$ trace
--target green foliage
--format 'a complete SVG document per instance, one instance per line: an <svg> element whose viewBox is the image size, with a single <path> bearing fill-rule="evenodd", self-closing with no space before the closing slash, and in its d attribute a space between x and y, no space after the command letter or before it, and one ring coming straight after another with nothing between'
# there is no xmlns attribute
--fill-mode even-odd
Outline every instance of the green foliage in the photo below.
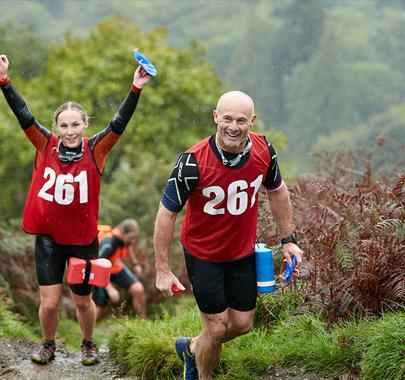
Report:
<svg viewBox="0 0 405 380"><path fill-rule="evenodd" d="M266 0L248 1L232 1L218 0L211 2L200 0L189 2L175 0L157 1L128 0L102 1L102 6L95 7L93 2L72 1L64 2L49 2L40 1L18 2L4 0L2 4L1 41L7 53L11 54L26 78L35 77L49 52L37 41L50 40L60 42L64 33L73 37L70 47L75 51L78 36L85 36L89 29L107 17L127 17L130 22L146 31L163 26L168 30L167 39L171 47L184 48L192 40L201 41L207 50L206 56L211 60L225 88L239 89L250 93L255 100L257 110L266 130L275 126L288 134L290 144L289 157L294 157L296 172L308 168L307 154L316 143L316 150L351 144L351 132L361 128L367 139L358 139L353 145L368 146L368 132L372 117L386 114L388 109L400 104L405 94L405 79L403 72L405 57L402 42L405 34L403 4L397 1L334 1L300 0L270 1ZM100 71L91 69L96 56L111 49L111 45L145 44L142 48L150 46L138 33L125 33L123 41L113 42L118 34L106 28L111 38L105 38L107 45L95 44L96 49L88 48L95 53L76 60L79 65L89 65L85 80L95 81L92 75ZM200 84L208 89L208 93L217 95L205 76L201 76ZM110 93L119 86L99 86L98 92ZM180 114L167 106L165 112L178 121ZM66 67L73 83L83 77ZM182 80L172 81L172 89L182 90L183 75ZM164 75L171 65L160 65L160 75ZM159 62L160 57L147 49L154 62ZM193 92L184 104L188 109L193 101ZM193 72L193 67L185 65L186 72ZM76 93L81 91L81 84L77 82ZM58 86L55 96L64 89ZM162 125L152 123L160 130ZM382 127L389 129L389 123ZM161 85L157 77L155 83Z"/></svg>
<svg viewBox="0 0 405 380"><path fill-rule="evenodd" d="M17 337L22 338L36 339L35 335L29 327L21 321L17 319L15 314L6 309L2 306L0 306L0 337Z"/></svg>
<svg viewBox="0 0 405 380"><path fill-rule="evenodd" d="M23 316L30 322L37 319L37 304L38 300L35 276L35 269L33 249L33 236L18 232L6 231L0 228L0 257L2 264L0 267L0 296L3 289L6 296L10 301L9 309Z"/></svg>
<svg viewBox="0 0 405 380"><path fill-rule="evenodd" d="M256 326L270 327L275 323L288 318L292 315L299 305L303 304L304 298L302 295L295 291L285 291L287 292L276 291L275 293L259 294L256 307L257 307L255 322Z"/></svg>
<svg viewBox="0 0 405 380"><path fill-rule="evenodd" d="M344 146L367 147L383 130L390 136L392 129L388 123L375 134L371 125L372 116L385 113L391 106L401 103L405 89L405 78L401 70L398 70L389 56L382 52L386 49L378 42L381 38L380 31L381 24L386 25L373 10L374 5L370 3L361 7L331 7L327 14L319 45L308 61L294 67L291 75L286 78L286 102L291 116L287 122L291 146L290 154L300 159L299 163L302 164L302 154L307 154L311 147L315 150L340 150ZM391 20L399 30L403 23L393 19ZM396 41L397 36L393 37L392 41ZM396 161L390 167L395 167Z"/></svg>
<svg viewBox="0 0 405 380"><path fill-rule="evenodd" d="M158 67L159 73L141 98L139 108L124 136L108 160L102 195L102 219L113 222L127 216L126 207L131 204L128 212L136 216L139 207L143 226L150 231L162 188L177 154L214 130L210 114L221 91L220 82L214 71L219 73L224 88L245 90L253 96L259 116L258 130L278 129L288 133L289 149L284 156L293 157L287 175L293 174L290 167L294 165L294 175L309 167L307 152L353 146L373 147L373 142L382 134L402 148L404 119L402 101L405 90L405 78L401 70L405 57L401 47L404 31L403 13L397 11L400 6L390 2L383 5L378 2L350 2L288 1L224 2L180 2L168 0L157 7L152 2L118 1L105 3L95 11L94 6L76 1L55 4L33 1L28 3L3 1L4 21L0 24L2 45L12 60L11 69L12 78L39 120L49 127L51 111L69 98L84 103L92 118L91 133L104 127L110 120L128 89L133 67L129 51L136 46L148 54ZM4 103L0 103L0 180L3 195L0 203L0 212L6 219L21 215L27 187L29 183L34 153ZM127 174L135 183L144 182L143 189L136 186L122 203L116 202L119 191L112 182L113 175L123 179ZM387 172L404 164L389 147L383 149L378 164L386 167ZM94 25L108 15L127 15L128 19L111 18ZM120 164L128 158L132 159L130 169L125 171ZM69 16L74 14L75 28L69 28ZM155 167L153 180L144 173ZM26 28L15 26L11 20L20 20L19 25L30 25ZM39 38L51 31L54 39ZM167 33L161 29L152 28L165 24ZM142 35L138 26L151 32ZM22 84L20 77L34 80ZM218 33L218 25L228 32ZM146 185L154 189L149 195ZM28 14L33 15L29 23L26 19ZM153 149L154 157L147 156ZM190 42L190 38L203 42ZM91 26L90 34L84 33Z"/></svg>
<svg viewBox="0 0 405 380"><path fill-rule="evenodd" d="M260 86L262 92L260 98L266 100L266 94L271 95L270 102L271 108L278 111L269 114L273 116L270 120L267 113L265 116L267 120L278 125L285 125L289 119L289 115L287 106L288 100L286 89L286 81L292 73L295 67L308 61L318 48L319 42L322 36L324 21L326 17L325 6L318 1L310 0L305 2L293 0L292 1L276 2L273 10L274 17L273 28L270 32L273 42L267 54L269 59L272 64L269 78L270 86L267 88Z"/></svg>
<svg viewBox="0 0 405 380"><path fill-rule="evenodd" d="M404 330L405 322L405 312L401 313L384 316L381 320L376 321L370 330L365 343L368 347L362 359L361 363L362 377L368 380L379 380L381 379L400 380L405 378L405 334Z"/></svg>
<svg viewBox="0 0 405 380"><path fill-rule="evenodd" d="M33 161L35 157L35 153L27 139L21 131L14 117L3 102L0 102L0 125L0 185L1 189L0 212L4 223L10 218L21 217L25 200L25 196L31 179Z"/></svg>
<svg viewBox="0 0 405 380"><path fill-rule="evenodd" d="M252 376L263 374L269 366L269 359L270 355L269 346L270 346L269 337L265 330L256 329L247 335L242 336L225 344L221 356L220 364L215 379L233 379L244 380L252 379Z"/></svg>
<svg viewBox="0 0 405 380"><path fill-rule="evenodd" d="M193 336L197 334L200 327L199 314L196 307L190 308L179 307L174 316L170 316L167 314L164 320L148 321L146 322L139 319L128 319L120 320L119 326L110 336L109 343L110 355L121 365L128 369L129 373L134 376L138 376L142 379L149 379L156 378L169 379L181 373L182 367L180 360L177 356L174 346L175 338L182 335L189 336ZM158 330L158 340L155 334Z"/></svg>
<svg viewBox="0 0 405 380"><path fill-rule="evenodd" d="M76 319L69 318L64 312L60 313L60 317L57 330L57 339L60 339L66 347L66 348L77 351L79 350L83 335L81 331L80 327ZM99 342L96 336L94 337L97 343ZM94 331L97 332L97 327Z"/></svg>
<svg viewBox="0 0 405 380"><path fill-rule="evenodd" d="M340 50L343 43L339 40L333 24L326 24L325 29L317 51L313 54L309 62L300 66L296 66L293 73L287 82L289 104L288 109L291 114L289 124L293 142L300 143L291 147L294 151L296 157L304 152L308 146L312 145L320 135L327 135L333 131L345 129L359 121L351 100L348 96L350 85L347 79L347 67L340 54Z"/></svg>
<svg viewBox="0 0 405 380"><path fill-rule="evenodd" d="M46 39L40 38L38 28L30 24L21 25L8 21L0 26L0 43L2 54L6 54L11 62L10 69L10 75L13 77L20 77L29 80L45 72L46 68L43 64L47 59L48 51Z"/></svg>
<svg viewBox="0 0 405 380"><path fill-rule="evenodd" d="M187 295L183 295L180 297L165 298L158 303L148 303L148 315L151 319L158 320L164 319L169 316L175 317L179 314L179 310L187 310L191 309L195 307L195 301L193 297Z"/></svg>
<svg viewBox="0 0 405 380"><path fill-rule="evenodd" d="M337 376L343 373L359 373L361 378L368 379L384 379L388 380L401 379L404 373L403 358L403 343L405 336L403 328L405 314L401 313L388 315L379 320L368 319L360 320L352 320L330 327L317 315L304 315L283 322L274 329L269 338L272 343L271 349L274 356L273 364L284 365L294 365L298 363L306 370L324 374Z"/></svg>
<svg viewBox="0 0 405 380"><path fill-rule="evenodd" d="M343 271L349 270L353 269L354 265L354 253L349 250L346 249L338 244L335 252L337 264L341 267Z"/></svg>
<svg viewBox="0 0 405 380"><path fill-rule="evenodd" d="M404 311L385 315L379 319L353 319L330 326L319 313L293 316L289 312L291 302L285 302L286 311L279 314L290 316L276 321L272 329L254 328L252 332L224 344L219 365L215 374L216 379L246 379L258 378L271 366L300 366L306 370L327 376L337 376L348 373L357 374L363 379L373 379L400 380L404 374L404 363L403 347L405 336L403 329L405 316ZM174 341L177 336L195 336L200 329L198 309L179 304L175 314L167 313L161 319L145 322L138 319L119 319L115 324L116 328L110 336L109 343L111 356L132 375L145 379L153 378L172 379L179 375L182 367L174 349ZM155 332L159 332L158 340Z"/></svg>
<svg viewBox="0 0 405 380"><path fill-rule="evenodd" d="M0 211L4 221L21 215L25 199L25 193L31 178L32 165L35 155L29 142L21 131L15 118L3 100L0 104L0 186L1 190ZM1 54L6 54L10 61L9 75L13 79L13 83L23 89L25 84L22 80L28 81L45 73L48 54L47 40L40 38L38 29L30 24L19 25L8 21L0 26L0 38Z"/></svg>

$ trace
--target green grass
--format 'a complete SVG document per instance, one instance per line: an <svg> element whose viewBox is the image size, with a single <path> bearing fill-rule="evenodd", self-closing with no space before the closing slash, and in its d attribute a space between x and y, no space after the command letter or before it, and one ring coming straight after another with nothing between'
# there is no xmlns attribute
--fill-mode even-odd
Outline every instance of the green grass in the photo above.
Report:
<svg viewBox="0 0 405 380"><path fill-rule="evenodd" d="M29 339L37 340L38 339L30 328L23 322L18 320L14 314L0 306L0 337L21 337Z"/></svg>
<svg viewBox="0 0 405 380"><path fill-rule="evenodd" d="M278 324L270 334L271 348L272 355L271 364L290 366L299 365L307 370L327 375L332 375L336 376L348 369L353 371L352 360L356 351L352 345L342 345L340 336L348 335L347 342L352 342L357 331L355 325L345 326L340 326L335 329L329 330L326 323L322 319L320 315L299 315L301 316L291 318Z"/></svg>
<svg viewBox="0 0 405 380"><path fill-rule="evenodd" d="M289 318L294 313L298 306L304 303L304 297L297 292L278 292L260 294L256 304L255 327L269 327L276 322Z"/></svg>
<svg viewBox="0 0 405 380"><path fill-rule="evenodd" d="M405 312L402 313L390 314L377 321L370 327L369 332L363 339L368 348L364 355L360 364L363 377L368 380L378 380L382 379L399 380L405 379Z"/></svg>
<svg viewBox="0 0 405 380"><path fill-rule="evenodd" d="M80 351L80 346L82 339L82 333L79 324L77 320L65 316L64 313L59 313L60 318L58 324L56 334L56 338L61 341L61 343L69 349L75 351Z"/></svg>
<svg viewBox="0 0 405 380"><path fill-rule="evenodd" d="M110 355L121 365L128 369L129 373L134 376L138 376L142 379L173 379L181 373L182 369L182 365L176 354L174 346L174 341L177 336L193 336L197 334L200 328L199 311L194 307L182 305L187 303L186 299L184 302L179 302L177 311L172 315L168 313L164 315L162 319L157 319L153 321L143 321L139 319L121 319L118 327L110 336L109 343Z"/></svg>
<svg viewBox="0 0 405 380"><path fill-rule="evenodd" d="M264 373L269 366L269 353L270 343L268 333L263 329L254 329L251 333L233 340L224 345L223 348L220 365L218 370L218 374L215 379L226 379L245 380L252 379L252 375L254 374L258 375Z"/></svg>
<svg viewBox="0 0 405 380"><path fill-rule="evenodd" d="M329 326L320 314L292 315L291 304L286 302L287 312L276 312L282 318L275 321L273 328L267 329L260 324L250 333L224 344L220 364L215 375L216 380L247 380L258 379L270 366L300 366L306 370L327 376L338 376L344 373L357 374L362 380L399 380L405 378L405 312L390 313L379 318L355 319ZM110 354L120 364L127 369L129 374L144 379L178 379L181 373L182 365L175 352L174 343L177 336L196 336L201 329L199 313L195 305L184 297L167 311L162 307L163 315L159 318L146 322L136 319L120 319L109 340ZM292 303L300 304L295 297L290 297Z"/></svg>

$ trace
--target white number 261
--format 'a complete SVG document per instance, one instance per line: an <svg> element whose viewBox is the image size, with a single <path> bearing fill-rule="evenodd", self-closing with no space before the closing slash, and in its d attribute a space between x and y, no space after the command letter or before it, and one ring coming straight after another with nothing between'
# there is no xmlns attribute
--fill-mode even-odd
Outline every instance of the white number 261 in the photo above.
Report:
<svg viewBox="0 0 405 380"><path fill-rule="evenodd" d="M44 177L46 181L40 190L38 196L50 202L56 201L55 202L62 205L68 205L72 203L74 199L74 189L73 183L75 182L79 183L79 197L80 203L88 203L88 193L87 172L85 171L80 172L75 178L72 174L59 174L57 177L55 172L52 168L46 167L44 173ZM52 195L52 187L54 189Z"/></svg>

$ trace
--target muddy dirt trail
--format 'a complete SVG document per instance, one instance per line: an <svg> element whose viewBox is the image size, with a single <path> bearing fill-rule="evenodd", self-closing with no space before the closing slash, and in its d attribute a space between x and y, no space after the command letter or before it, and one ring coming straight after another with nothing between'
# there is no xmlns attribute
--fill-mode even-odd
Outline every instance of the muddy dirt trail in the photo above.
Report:
<svg viewBox="0 0 405 380"><path fill-rule="evenodd" d="M23 339L17 338L2 338L0 341L0 379L12 380L91 380L130 379L127 377L122 377L118 368L108 357L106 347L102 345L100 349L101 363L93 366L83 366L80 361L80 353L69 351L64 348L57 348L56 357L49 365L38 365L31 362L30 357L33 352L39 347L39 344Z"/></svg>

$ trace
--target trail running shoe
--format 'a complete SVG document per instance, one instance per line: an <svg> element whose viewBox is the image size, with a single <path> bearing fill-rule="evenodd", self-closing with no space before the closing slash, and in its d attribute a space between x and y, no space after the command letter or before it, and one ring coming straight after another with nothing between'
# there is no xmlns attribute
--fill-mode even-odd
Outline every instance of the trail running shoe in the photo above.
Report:
<svg viewBox="0 0 405 380"><path fill-rule="evenodd" d="M175 347L177 354L184 364L183 375L183 380L198 380L198 373L194 354L191 353L189 347L191 338L187 337L181 337L176 339Z"/></svg>
<svg viewBox="0 0 405 380"><path fill-rule="evenodd" d="M83 340L81 346L81 350L82 354L81 363L84 365L88 366L96 364L100 361L98 353L98 349L94 342L91 340Z"/></svg>
<svg viewBox="0 0 405 380"><path fill-rule="evenodd" d="M47 364L55 358L55 352L56 348L55 341L50 341L44 340L42 346L38 352L34 353L31 357L31 359L34 363L39 364Z"/></svg>

